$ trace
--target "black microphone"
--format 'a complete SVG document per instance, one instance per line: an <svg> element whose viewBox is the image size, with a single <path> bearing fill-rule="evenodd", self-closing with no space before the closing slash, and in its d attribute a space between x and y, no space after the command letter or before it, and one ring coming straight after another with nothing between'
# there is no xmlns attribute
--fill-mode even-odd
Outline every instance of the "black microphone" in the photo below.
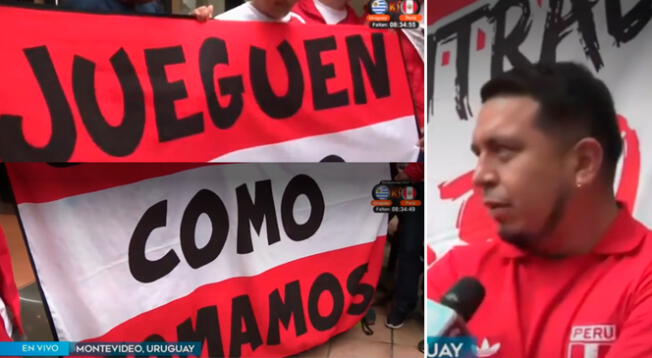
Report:
<svg viewBox="0 0 652 358"><path fill-rule="evenodd" d="M472 277L464 277L457 282L442 298L439 303L429 299L428 306L427 335L430 337L455 337L468 336L469 334L466 324L471 318L477 310L485 297L485 290L482 284L476 279Z"/></svg>

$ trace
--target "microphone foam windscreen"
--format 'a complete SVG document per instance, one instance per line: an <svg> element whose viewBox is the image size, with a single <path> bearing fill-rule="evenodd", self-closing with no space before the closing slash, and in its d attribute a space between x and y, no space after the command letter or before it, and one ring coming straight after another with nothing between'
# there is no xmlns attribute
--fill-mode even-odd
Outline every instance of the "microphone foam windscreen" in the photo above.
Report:
<svg viewBox="0 0 652 358"><path fill-rule="evenodd" d="M465 322L468 322L480 305L485 297L485 290L482 284L476 279L472 277L464 277L457 282L443 297L440 302L440 303L449 307L456 311L459 316L463 318Z"/></svg>

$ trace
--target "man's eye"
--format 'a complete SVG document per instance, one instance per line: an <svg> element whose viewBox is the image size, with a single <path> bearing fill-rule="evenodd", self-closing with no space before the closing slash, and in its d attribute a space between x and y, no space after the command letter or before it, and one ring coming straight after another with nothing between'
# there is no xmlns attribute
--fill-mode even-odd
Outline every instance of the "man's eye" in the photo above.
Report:
<svg viewBox="0 0 652 358"><path fill-rule="evenodd" d="M496 153L497 157L501 160L504 161L508 160L512 158L516 152L516 151L511 148L504 147L501 147L497 148Z"/></svg>

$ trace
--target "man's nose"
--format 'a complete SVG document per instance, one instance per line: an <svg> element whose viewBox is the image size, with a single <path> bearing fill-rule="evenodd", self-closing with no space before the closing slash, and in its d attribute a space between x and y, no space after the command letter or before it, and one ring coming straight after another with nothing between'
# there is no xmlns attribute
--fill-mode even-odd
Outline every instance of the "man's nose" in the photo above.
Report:
<svg viewBox="0 0 652 358"><path fill-rule="evenodd" d="M491 187L497 184L498 180L498 176L495 169L484 158L479 158L474 171L473 179L473 183L475 187L484 188Z"/></svg>

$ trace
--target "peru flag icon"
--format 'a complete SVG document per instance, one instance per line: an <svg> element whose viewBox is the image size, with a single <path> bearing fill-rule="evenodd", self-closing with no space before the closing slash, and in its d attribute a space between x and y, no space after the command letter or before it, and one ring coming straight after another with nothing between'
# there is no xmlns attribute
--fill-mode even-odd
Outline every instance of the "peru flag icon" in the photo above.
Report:
<svg viewBox="0 0 652 358"><path fill-rule="evenodd" d="M571 343L569 349L569 354L568 358L604 358L606 357L610 347L610 344L598 343Z"/></svg>

